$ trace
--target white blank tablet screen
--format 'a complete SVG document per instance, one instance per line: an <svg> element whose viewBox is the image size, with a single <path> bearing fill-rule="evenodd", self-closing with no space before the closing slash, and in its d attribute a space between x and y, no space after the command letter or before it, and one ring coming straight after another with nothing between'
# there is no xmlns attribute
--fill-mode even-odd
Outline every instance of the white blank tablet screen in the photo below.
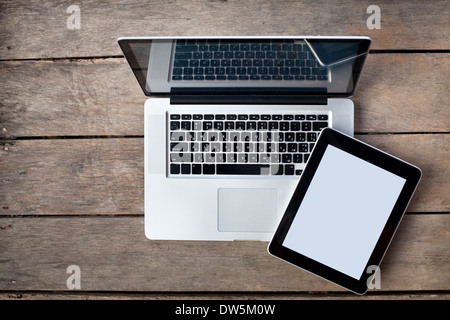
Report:
<svg viewBox="0 0 450 320"><path fill-rule="evenodd" d="M329 144L282 245L356 279L360 278L406 180L385 170L345 152Z"/></svg>

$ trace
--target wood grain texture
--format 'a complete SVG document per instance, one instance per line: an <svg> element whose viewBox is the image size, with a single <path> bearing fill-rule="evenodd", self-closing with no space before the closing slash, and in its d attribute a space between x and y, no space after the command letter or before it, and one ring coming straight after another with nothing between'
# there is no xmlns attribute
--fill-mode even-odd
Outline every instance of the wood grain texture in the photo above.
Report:
<svg viewBox="0 0 450 320"><path fill-rule="evenodd" d="M281 292L346 291L337 286L283 262L266 253L267 242L245 242L150 241L144 237L144 219L140 217L45 217L41 218L0 218L0 233L2 240L0 244L0 290L67 290L66 283L68 276L66 270L69 265L79 265L81 272L81 291L173 292ZM449 258L450 229L450 215L443 214L425 215L418 214L405 216L381 266L381 291L450 290Z"/></svg>
<svg viewBox="0 0 450 320"><path fill-rule="evenodd" d="M176 1L157 0L149 1L109 1L103 4L93 0L80 2L80 30L71 30L67 28L67 20L72 13L66 13L70 3L51 0L35 1L0 1L0 59L11 59L63 57L106 56L121 54L115 39L121 36L149 36L270 35L367 35L374 39L373 49L450 49L450 44L448 20L449 8L447 1L393 1L381 0L376 3L381 9L381 29L368 30L366 22L370 15L366 11L372 1L360 1L332 2L324 0L315 1L313 6L310 1L233 0L223 1L206 0Z"/></svg>
<svg viewBox="0 0 450 320"><path fill-rule="evenodd" d="M143 104L145 99L133 74L124 59L89 60L75 61L71 60L51 62L43 61L6 62L2 64L0 75L3 90L0 91L0 127L8 131L1 131L3 136L11 135L16 136L57 136L80 135L143 135L144 128L143 121Z"/></svg>
<svg viewBox="0 0 450 320"><path fill-rule="evenodd" d="M144 142L142 138L129 138L125 139L67 139L45 140L20 140L0 143L0 215L120 215L124 214L139 215L144 214L144 163L143 154ZM415 165L419 166L423 172L423 178L408 208L408 212L450 212L450 204L448 193L450 189L449 135L411 135L368 135L356 136L362 140Z"/></svg>
<svg viewBox="0 0 450 320"><path fill-rule="evenodd" d="M3 90L0 90L0 137L111 135L144 135L143 112L144 96L125 59L93 59L86 60L0 62L0 82ZM370 54L354 99L355 106L355 132L450 132L450 109L447 105L450 99L447 75L450 71L450 54Z"/></svg>
<svg viewBox="0 0 450 320"><path fill-rule="evenodd" d="M115 292L101 293L72 290L63 292L59 291L49 292L13 291L0 293L0 300L244 300L344 300L384 300L450 300L450 294L443 292L437 291L429 293L399 292L398 293L381 291L381 290L372 290L362 296L356 296L350 292L317 292L311 293L297 292L299 293L291 292L286 293L280 292L259 292L255 293L245 292L231 292L233 293L223 292L187 293L171 293L131 292Z"/></svg>
<svg viewBox="0 0 450 320"><path fill-rule="evenodd" d="M144 200L143 192L144 184L143 139L87 139L75 140L59 139L57 140L30 140L7 143L0 149L0 198L2 203L0 207L1 214L89 214L93 215L112 214L143 214Z"/></svg>

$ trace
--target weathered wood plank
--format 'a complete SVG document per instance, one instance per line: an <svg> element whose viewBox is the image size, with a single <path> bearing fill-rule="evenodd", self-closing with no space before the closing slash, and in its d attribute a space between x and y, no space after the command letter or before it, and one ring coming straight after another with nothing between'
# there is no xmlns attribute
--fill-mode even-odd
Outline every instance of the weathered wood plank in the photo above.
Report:
<svg viewBox="0 0 450 320"><path fill-rule="evenodd" d="M267 242L236 242L150 241L145 238L143 230L143 217L45 217L41 218L0 218L0 232L2 240L0 244L0 290L67 290L66 281L69 276L66 272L68 266L77 264L80 268L80 285L82 291L183 292L268 292L344 291L337 286L272 257L266 252ZM449 290L450 286L450 276L449 272L450 214L421 215L406 215L381 266L381 291Z"/></svg>
<svg viewBox="0 0 450 320"><path fill-rule="evenodd" d="M429 2L417 0L413 1L377 1L381 11L381 29L369 30L366 23L369 16L366 9L374 2L366 1L329 2L325 0L315 1L313 6L309 1L238 0L220 1L194 0L188 1L179 0L175 1L156 0L144 2L138 1L110 1L102 6L96 1L83 1L80 5L80 29L71 30L67 28L67 21L73 12L66 12L71 3L49 0L45 1L1 1L0 6L0 59L13 59L55 57L107 56L121 54L115 40L121 36L177 36L222 35L367 35L374 39L373 49L449 49L450 45L448 20L449 6L445 0Z"/></svg>
<svg viewBox="0 0 450 320"><path fill-rule="evenodd" d="M142 214L144 206L143 190L144 186L143 139L119 139L43 140L15 141L10 144L6 143L0 150L0 203L0 213L5 214L88 214Z"/></svg>
<svg viewBox="0 0 450 320"><path fill-rule="evenodd" d="M274 292L266 293L235 293L166 293L149 293L145 292L133 293L126 292L120 293L101 293L69 291L63 292L30 292L13 291L0 293L0 300L101 300L254 300L351 300L355 300L355 295L351 293L338 292L328 293L272 293ZM417 293L387 293L383 292L378 295L378 291L370 291L364 295L356 297L359 300L450 300L450 294L437 292L432 293L422 293L418 290Z"/></svg>
<svg viewBox="0 0 450 320"><path fill-rule="evenodd" d="M2 136L8 135L19 136L57 136L80 135L143 135L144 128L143 121L143 105L145 98L136 80L124 59L112 59L100 60L94 59L85 61L27 62L6 62L1 64L0 81L2 88L0 95L0 127L8 130L0 132Z"/></svg>
<svg viewBox="0 0 450 320"><path fill-rule="evenodd" d="M414 165L418 166L422 171L422 178L407 210L409 212L450 212L450 199L448 195L450 188L450 139L449 135L430 134L428 135L376 135L355 136L363 141Z"/></svg>
<svg viewBox="0 0 450 320"><path fill-rule="evenodd" d="M71 215L126 214L139 215L144 213L144 179L143 138L128 138L126 139L66 139L44 140L21 140L1 142L0 153L0 215ZM409 212L450 212L450 204L448 193L450 189L449 134L422 135L409 134L405 135L364 135L356 137L418 166L423 170L423 178L408 209Z"/></svg>
<svg viewBox="0 0 450 320"><path fill-rule="evenodd" d="M145 98L132 73L124 59L94 59L88 60L0 62L0 82L2 86L0 93L0 137L41 136L118 135L144 135L143 105ZM449 88L446 75L450 73L450 54L371 54L368 59L360 84L353 99L355 104L355 132L450 132Z"/></svg>

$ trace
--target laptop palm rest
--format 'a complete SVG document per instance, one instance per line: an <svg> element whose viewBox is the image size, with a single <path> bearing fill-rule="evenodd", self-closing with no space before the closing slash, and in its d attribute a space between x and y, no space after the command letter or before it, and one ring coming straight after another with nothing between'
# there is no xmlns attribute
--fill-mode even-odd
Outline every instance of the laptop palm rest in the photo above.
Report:
<svg viewBox="0 0 450 320"><path fill-rule="evenodd" d="M268 189L234 188L222 188L218 190L218 230L222 232L273 232L276 228L279 219L277 212L277 189L267 188Z"/></svg>

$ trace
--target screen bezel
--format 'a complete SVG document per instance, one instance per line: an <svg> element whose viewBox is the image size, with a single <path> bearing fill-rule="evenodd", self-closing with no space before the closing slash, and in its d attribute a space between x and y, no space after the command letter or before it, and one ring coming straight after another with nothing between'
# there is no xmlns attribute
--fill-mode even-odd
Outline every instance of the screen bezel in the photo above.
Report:
<svg viewBox="0 0 450 320"><path fill-rule="evenodd" d="M358 294L364 294L368 288L368 279L374 274L365 272L370 265L379 266L401 220L412 196L421 178L421 170L414 166L342 133L330 128L324 128L321 133L291 199L268 248L268 252L274 256L321 277ZM313 178L328 145L330 145L405 179L406 181L371 254L362 274L358 280L354 278L292 250L282 245Z"/></svg>

